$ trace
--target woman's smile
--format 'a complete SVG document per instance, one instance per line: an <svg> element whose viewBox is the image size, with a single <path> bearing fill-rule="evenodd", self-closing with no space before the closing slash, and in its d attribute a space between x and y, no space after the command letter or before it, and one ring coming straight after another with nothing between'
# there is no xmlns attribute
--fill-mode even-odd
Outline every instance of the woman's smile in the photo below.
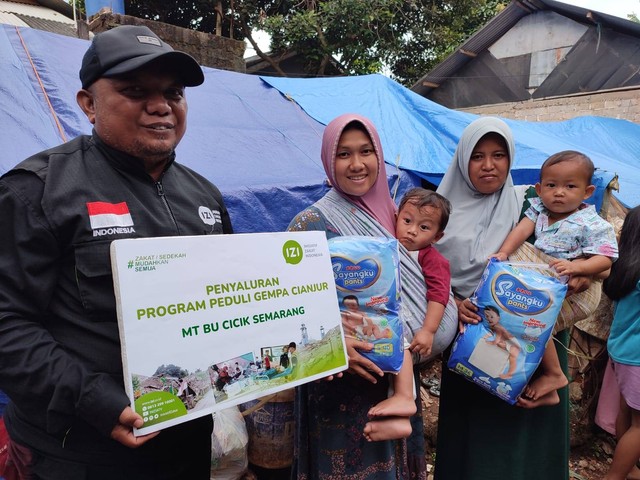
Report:
<svg viewBox="0 0 640 480"><path fill-rule="evenodd" d="M360 129L350 129L343 132L337 146L335 158L335 177L339 188L346 194L356 196L364 196L373 186L377 178L378 164L378 159L369 136Z"/></svg>

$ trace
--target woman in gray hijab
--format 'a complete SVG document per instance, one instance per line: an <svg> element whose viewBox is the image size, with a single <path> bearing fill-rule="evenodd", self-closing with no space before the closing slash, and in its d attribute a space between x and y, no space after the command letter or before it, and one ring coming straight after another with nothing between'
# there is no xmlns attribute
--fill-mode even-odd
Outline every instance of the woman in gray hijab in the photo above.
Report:
<svg viewBox="0 0 640 480"><path fill-rule="evenodd" d="M450 201L453 207L445 236L436 244L438 251L447 257L451 265L452 287L456 296L461 299L469 297L475 288L490 255L498 251L504 239L517 223L522 204L519 199L510 174L510 162L515 150L513 136L507 124L498 118L482 117L469 125L463 132L452 161L437 190ZM473 158L474 151L481 139L493 139L493 148L485 152L477 152Z"/></svg>
<svg viewBox="0 0 640 480"><path fill-rule="evenodd" d="M526 480L568 480L568 401L566 388L560 391L560 405L529 410L510 405L447 369L445 361L442 376L435 476L436 480L484 480L503 479ZM437 191L449 199L453 207L446 235L437 245L438 250L451 262L452 287L458 303L460 323L477 323L480 317L468 298L478 283L489 256L497 251L508 234L518 221L524 200L524 187L514 187L510 172L515 152L513 136L507 124L498 118L484 117L474 121L464 130L452 162ZM559 355L565 368L567 359L566 351L562 348Z"/></svg>

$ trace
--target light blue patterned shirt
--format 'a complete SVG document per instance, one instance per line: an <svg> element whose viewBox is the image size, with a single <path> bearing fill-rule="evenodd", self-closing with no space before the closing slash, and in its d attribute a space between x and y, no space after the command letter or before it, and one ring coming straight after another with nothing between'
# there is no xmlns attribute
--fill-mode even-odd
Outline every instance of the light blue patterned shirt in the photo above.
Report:
<svg viewBox="0 0 640 480"><path fill-rule="evenodd" d="M524 214L535 223L535 247L549 255L561 259L573 259L584 256L601 255L608 257L615 261L618 257L618 249L613 226L600 217L596 211L594 206L583 203L578 210L566 218L549 225L549 212L539 198L532 198L530 207Z"/></svg>

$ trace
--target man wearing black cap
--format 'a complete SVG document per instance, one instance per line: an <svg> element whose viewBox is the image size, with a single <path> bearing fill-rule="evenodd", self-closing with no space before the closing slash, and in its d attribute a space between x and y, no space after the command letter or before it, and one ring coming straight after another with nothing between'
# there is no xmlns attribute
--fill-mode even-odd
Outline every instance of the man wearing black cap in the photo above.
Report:
<svg viewBox="0 0 640 480"><path fill-rule="evenodd" d="M200 85L205 78L195 59L166 45L147 27L123 26L96 35L83 60L80 75L82 86L76 97L79 105L95 128L92 133L30 157L0 178L0 386L12 399L4 415L11 439L9 466L25 478L70 480L81 479L208 479L210 475L210 442L212 426L210 415L145 437L133 437L132 426L143 426L143 419L133 411L123 387L121 356L108 245L115 239L157 236L232 233L229 217L218 189L203 177L175 162L175 148L185 133L187 108L184 87Z"/></svg>

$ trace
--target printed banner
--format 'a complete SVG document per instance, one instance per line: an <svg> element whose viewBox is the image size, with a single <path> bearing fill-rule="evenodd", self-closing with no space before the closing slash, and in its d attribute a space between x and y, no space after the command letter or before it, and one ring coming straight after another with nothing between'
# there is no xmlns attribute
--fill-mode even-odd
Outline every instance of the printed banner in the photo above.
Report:
<svg viewBox="0 0 640 480"><path fill-rule="evenodd" d="M136 436L146 434L244 402L334 374L347 368L347 357L330 256L324 232L290 232L115 240L110 247L116 295L126 390L136 411L144 418L145 426L135 431Z"/></svg>

